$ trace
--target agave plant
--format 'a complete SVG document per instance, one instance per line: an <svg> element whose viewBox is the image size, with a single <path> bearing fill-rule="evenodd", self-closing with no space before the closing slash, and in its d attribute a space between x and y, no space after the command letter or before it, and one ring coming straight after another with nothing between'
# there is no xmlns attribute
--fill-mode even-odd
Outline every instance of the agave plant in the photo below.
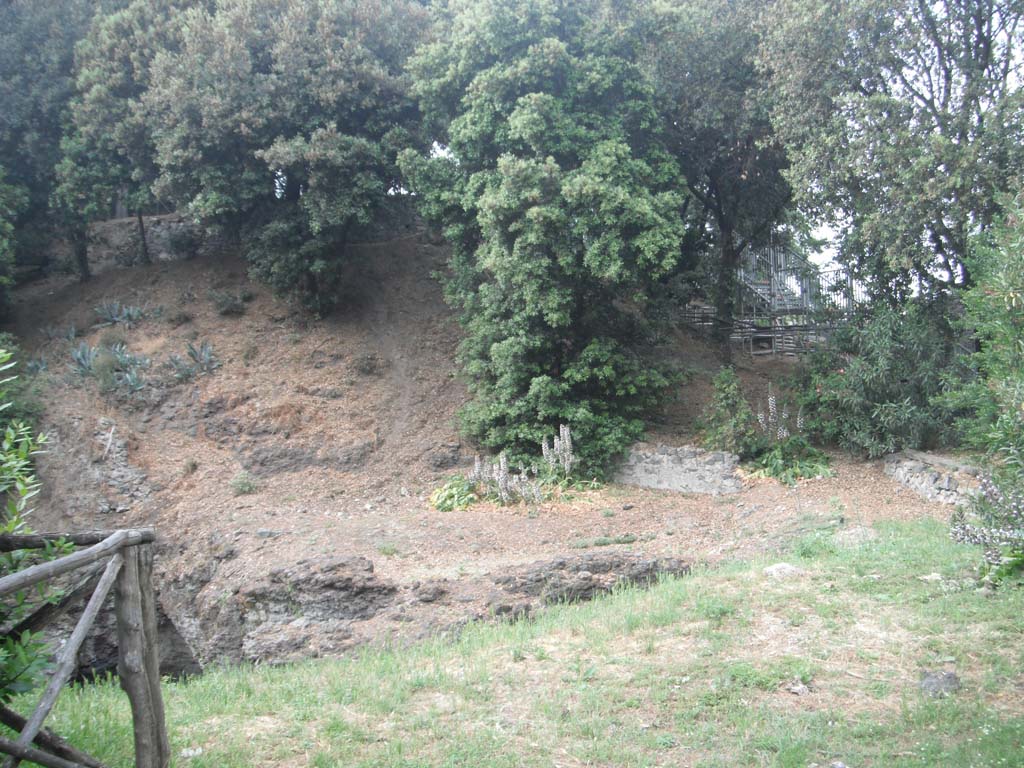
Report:
<svg viewBox="0 0 1024 768"><path fill-rule="evenodd" d="M207 374L211 373L220 367L221 363L214 353L212 346L204 339L197 348L193 343L188 342L187 347L187 352L189 356L195 364L197 369L200 373Z"/></svg>
<svg viewBox="0 0 1024 768"><path fill-rule="evenodd" d="M90 346L87 342L81 342L79 345L71 350L71 356L76 371L81 375L85 376L93 373L95 362L99 353L98 349Z"/></svg>
<svg viewBox="0 0 1024 768"><path fill-rule="evenodd" d="M189 381L196 376L196 368L191 365L178 355L172 354L168 357L167 366L171 371L176 381L181 382Z"/></svg>

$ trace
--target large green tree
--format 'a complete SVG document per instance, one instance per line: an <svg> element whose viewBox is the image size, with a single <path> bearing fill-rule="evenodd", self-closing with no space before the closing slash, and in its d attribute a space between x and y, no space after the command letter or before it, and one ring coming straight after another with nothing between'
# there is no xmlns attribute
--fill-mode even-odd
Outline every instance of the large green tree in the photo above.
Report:
<svg viewBox="0 0 1024 768"><path fill-rule="evenodd" d="M780 0L765 22L762 62L772 81L775 126L786 143L794 163L792 179L807 210L831 221L841 236L840 256L876 294L900 302L916 291L943 292L970 280L966 262L973 236L988 227L999 211L999 201L1024 169L1024 94L1020 87L1024 63L1021 48L1024 1L1007 0Z"/></svg>
<svg viewBox="0 0 1024 768"><path fill-rule="evenodd" d="M417 92L437 145L430 157L407 153L403 162L425 214L440 225L453 246L448 295L459 311L466 336L460 351L474 399L462 412L469 433L485 445L525 456L561 423L570 423L587 468L596 470L643 432L643 414L667 381L638 351L645 341L644 309L652 282L672 270L681 252L683 194L677 165L665 148L662 122L652 104L653 93L638 64L643 42L637 4L602 0L453 0L435 6L438 39L423 49L412 63Z"/></svg>
<svg viewBox="0 0 1024 768"><path fill-rule="evenodd" d="M6 290L12 284L15 261L15 223L26 203L26 194L22 188L8 182L4 168L0 165L0 309L6 305Z"/></svg>
<svg viewBox="0 0 1024 768"><path fill-rule="evenodd" d="M75 95L70 104L70 122L61 142L62 158L57 167L58 184L54 196L54 208L61 218L75 226L84 227L84 222L109 215L117 201L125 205L138 217L141 260L148 261L142 213L154 203L153 186L158 174L155 148L143 99L151 83L152 63L158 52L173 52L179 48L181 10L197 4L197 0L134 0L126 7L95 17L87 35L78 43L75 55ZM79 269L88 270L84 260Z"/></svg>
<svg viewBox="0 0 1024 768"><path fill-rule="evenodd" d="M46 2L31 0L9 0L0 5L0 163L6 167L9 180L25 190L27 199L16 220L19 259L45 261L46 238L54 233L50 204L56 181L56 168L61 156L61 141L68 119L68 107L74 92L73 53L76 42L88 31L92 16L116 4L113 0L98 3L93 0L54 0Z"/></svg>
<svg viewBox="0 0 1024 768"><path fill-rule="evenodd" d="M180 50L160 52L155 58L150 86L144 97L160 169L156 189L200 220L246 232L245 247L254 273L281 291L300 291L317 310L327 309L334 300L344 262L344 244L354 228L366 223L399 179L395 159L400 148L413 144L419 117L402 68L427 28L424 8L409 0L218 0L212 8L194 7L183 15Z"/></svg>
<svg viewBox="0 0 1024 768"><path fill-rule="evenodd" d="M698 203L695 209L697 225L706 231L711 245L713 286L703 286L714 298L719 322L716 328L720 342L728 344L737 292L736 277L741 258L750 246L763 242L784 219L792 194L784 173L788 165L786 154L771 125L770 101L764 89L764 76L757 66L760 38L757 20L769 4L762 0L655 0L648 9L648 48L643 60L655 90L657 106L669 138L668 147L679 162L688 190Z"/></svg>

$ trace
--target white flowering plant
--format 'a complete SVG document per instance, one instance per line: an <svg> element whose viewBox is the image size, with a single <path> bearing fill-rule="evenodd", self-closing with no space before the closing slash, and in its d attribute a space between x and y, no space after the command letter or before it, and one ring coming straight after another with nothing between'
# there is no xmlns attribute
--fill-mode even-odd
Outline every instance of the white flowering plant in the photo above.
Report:
<svg viewBox="0 0 1024 768"><path fill-rule="evenodd" d="M1021 484L990 476L982 477L978 492L967 509L960 508L952 515L951 534L953 540L961 543L981 546L984 552L985 574L987 581L997 583L1024 572L1024 489Z"/></svg>

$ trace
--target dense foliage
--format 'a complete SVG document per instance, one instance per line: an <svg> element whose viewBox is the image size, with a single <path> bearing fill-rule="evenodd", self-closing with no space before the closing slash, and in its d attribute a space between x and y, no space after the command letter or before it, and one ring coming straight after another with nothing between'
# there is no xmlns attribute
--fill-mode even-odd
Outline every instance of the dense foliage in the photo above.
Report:
<svg viewBox="0 0 1024 768"><path fill-rule="evenodd" d="M773 121L791 154L794 184L806 209L829 219L841 234L841 259L853 266L875 295L903 302L919 287L931 293L970 283L966 262L972 236L989 226L1000 207L1000 194L1010 191L1024 168L1024 97L1020 31L1024 20L1024 4L1018 0L782 0L772 8L761 56L774 96Z"/></svg>
<svg viewBox="0 0 1024 768"><path fill-rule="evenodd" d="M670 271L678 258L683 230L678 168L666 151L651 96L637 65L639 39L631 3L516 0L512 2L455 0L445 8L437 40L420 51L413 65L417 94L445 149L428 157L407 153L404 161L413 189L424 199L423 212L443 228L455 249L447 292L460 311L466 337L461 350L474 397L463 413L467 431L485 445L525 454L561 423L569 423L579 437L585 469L595 471L642 433L644 413L667 383L667 378L637 352L646 339L643 309L651 282Z"/></svg>
<svg viewBox="0 0 1024 768"><path fill-rule="evenodd" d="M977 284L964 294L966 310L965 324L976 336L979 349L966 360L976 375L947 400L964 413L959 423L967 445L986 453L998 469L1020 478L1024 473L1024 209L1018 200L988 238L978 244L978 253L969 261Z"/></svg>
<svg viewBox="0 0 1024 768"><path fill-rule="evenodd" d="M829 347L812 356L800 382L800 404L810 433L825 441L873 457L905 448L933 447L942 437L946 428L943 409L933 401L943 392L947 378L955 366L955 334L949 322L950 311L937 306L914 301L901 310L879 305L856 323L835 331Z"/></svg>
<svg viewBox="0 0 1024 768"><path fill-rule="evenodd" d="M7 534L31 533L27 520L30 500L38 493L39 484L33 473L34 456L45 442L45 437L35 435L31 427L9 417L10 409L18 406L10 400L8 388L15 379L8 375L15 364L8 349L0 350L0 407L3 417L0 433L0 532ZM12 696L33 689L48 666L48 646L39 632L19 630L18 623L30 615L40 602L49 599L53 593L46 587L19 592L0 601L0 621L6 629L0 643L0 702L8 702ZM44 550L18 550L0 555L0 576L9 574L66 550L62 544Z"/></svg>
<svg viewBox="0 0 1024 768"><path fill-rule="evenodd" d="M1024 62L1020 53L1023 0L579 0L51 0L9 0L0 11L0 290L58 234L70 242L81 277L88 277L88 224L124 206L138 217L140 260L148 260L142 212L172 207L237 240L255 276L321 314L337 303L350 268L349 249L389 198L413 194L425 218L442 230L452 248L445 288L466 333L460 355L473 398L462 413L467 434L517 461L534 452L541 437L565 422L580 436L582 469L593 474L643 432L645 415L672 380L648 354L665 325L692 296L715 305L720 350L728 352L738 264L766 241L800 244L821 221L837 233L838 254L873 300L856 326L840 333L809 367L800 393L810 435L871 455L952 437L952 413L968 446L990 450L997 465L1014 469L1021 462L1020 224L1007 205L1024 174ZM745 411L726 412L738 393L723 378L707 438L750 457L766 449L745 433L753 422ZM954 365L955 329L976 333L980 350Z"/></svg>
<svg viewBox="0 0 1024 768"><path fill-rule="evenodd" d="M154 58L151 85L143 99L149 113L159 168L156 191L205 222L244 232L253 272L282 292L297 291L317 310L327 309L335 299L344 264L345 243L354 228L369 221L374 209L398 183L396 156L399 149L416 144L417 113L402 67L426 28L422 7L410 0L298 0L284 4L275 0L222 0L209 9L199 5L181 15L180 49L162 50Z"/></svg>

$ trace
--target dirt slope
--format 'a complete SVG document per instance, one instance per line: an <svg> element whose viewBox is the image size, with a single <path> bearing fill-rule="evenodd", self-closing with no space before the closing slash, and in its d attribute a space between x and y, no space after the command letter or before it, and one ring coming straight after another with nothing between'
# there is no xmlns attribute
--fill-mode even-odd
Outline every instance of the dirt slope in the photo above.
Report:
<svg viewBox="0 0 1024 768"><path fill-rule="evenodd" d="M56 530L153 525L161 535L159 574L163 607L201 661L228 658L276 659L339 651L369 638L417 636L495 610L515 610L494 595L501 574L535 561L595 551L595 542L620 537L635 541L603 550L694 562L776 547L822 525L864 525L879 517L945 515L945 510L919 500L884 476L879 465L837 459L838 476L789 490L770 481L748 482L740 494L716 499L615 487L558 498L533 511L480 504L461 512L439 513L426 500L445 473L472 459L472 448L460 444L454 415L467 396L453 362L458 333L431 273L443 265L444 250L415 235L359 247L342 312L324 321L313 320L246 280L244 263L230 256L103 270L87 285L56 277L27 287L17 295L15 328L30 355L47 359L48 370L39 377L52 453L40 463L44 488L35 527ZM151 357L150 385L134 400L106 395L69 368L72 344L97 344L119 332L131 351ZM674 339L693 372L652 428L651 438L683 443L707 397L716 362L710 351L682 335ZM222 365L215 373L180 384L161 365L171 353L183 356L188 342L209 341ZM96 304L113 300L161 311L132 329L94 328ZM242 317L218 315L209 291L252 292ZM747 363L742 374L753 393L786 365ZM254 492L239 495L232 485L244 471L254 480ZM58 335L73 323L81 335L72 342ZM336 595L325 605L317 595Z"/></svg>

